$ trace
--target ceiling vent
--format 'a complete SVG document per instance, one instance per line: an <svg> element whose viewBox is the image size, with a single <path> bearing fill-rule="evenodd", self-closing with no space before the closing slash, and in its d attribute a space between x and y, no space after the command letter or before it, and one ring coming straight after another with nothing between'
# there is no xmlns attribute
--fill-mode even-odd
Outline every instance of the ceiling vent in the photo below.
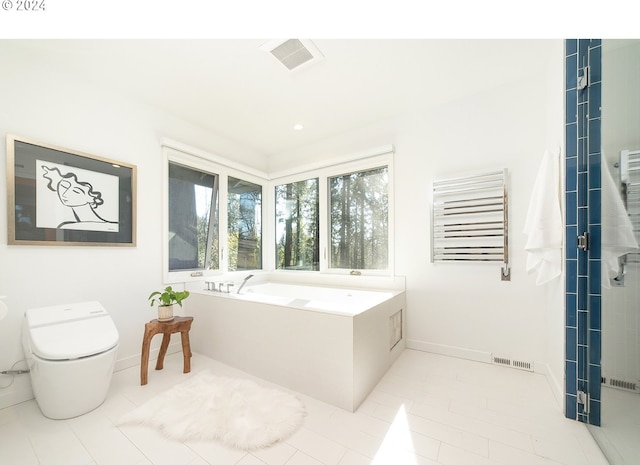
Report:
<svg viewBox="0 0 640 465"><path fill-rule="evenodd" d="M302 39L287 39L283 40L277 40L268 42L259 48L268 52L290 71L296 70L321 60L324 57L317 47L310 40Z"/></svg>

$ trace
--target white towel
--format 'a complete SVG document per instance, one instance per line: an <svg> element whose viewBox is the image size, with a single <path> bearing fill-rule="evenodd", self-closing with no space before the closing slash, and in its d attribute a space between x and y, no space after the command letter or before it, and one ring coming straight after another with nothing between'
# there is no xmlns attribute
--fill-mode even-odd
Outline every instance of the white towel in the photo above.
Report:
<svg viewBox="0 0 640 465"><path fill-rule="evenodd" d="M601 283L603 288L611 288L610 279L618 275L620 267L619 262L619 257L638 250L639 246L634 234L633 227L621 197L619 184L614 181L611 175L606 162L602 162L601 219L601 238L602 262Z"/></svg>
<svg viewBox="0 0 640 465"><path fill-rule="evenodd" d="M560 200L559 163L559 150L554 151L546 150L536 178L530 201L524 228L524 233L528 236L525 248L527 253L526 268L528 272L536 269L537 273L536 285L542 285L560 276L562 271L562 256L563 226Z"/></svg>

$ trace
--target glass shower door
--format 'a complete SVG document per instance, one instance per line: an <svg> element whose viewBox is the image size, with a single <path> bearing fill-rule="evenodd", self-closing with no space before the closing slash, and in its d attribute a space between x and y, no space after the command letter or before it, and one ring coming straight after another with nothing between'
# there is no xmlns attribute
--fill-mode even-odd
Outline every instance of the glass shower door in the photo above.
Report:
<svg viewBox="0 0 640 465"><path fill-rule="evenodd" d="M600 283L601 295L601 330L598 338L588 340L589 353L601 354L601 427L590 426L592 433L612 465L640 463L640 328L640 251L638 244L640 237L640 40L602 40L601 163L601 231L600 235L601 257Z"/></svg>

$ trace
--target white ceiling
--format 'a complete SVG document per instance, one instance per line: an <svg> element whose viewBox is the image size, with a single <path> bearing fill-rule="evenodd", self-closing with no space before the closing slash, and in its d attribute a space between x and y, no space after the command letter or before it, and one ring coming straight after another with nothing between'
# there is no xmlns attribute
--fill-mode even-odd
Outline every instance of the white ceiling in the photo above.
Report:
<svg viewBox="0 0 640 465"><path fill-rule="evenodd" d="M421 110L507 83L537 72L551 60L552 41L540 39L532 40L462 40L340 39L312 40L324 55L323 60L306 68L291 72L259 47L269 40L213 40L36 40L14 41L10 44L20 48L25 57L44 61L50 66L112 88L265 154L270 155L376 122ZM296 122L305 126L301 132L291 129Z"/></svg>

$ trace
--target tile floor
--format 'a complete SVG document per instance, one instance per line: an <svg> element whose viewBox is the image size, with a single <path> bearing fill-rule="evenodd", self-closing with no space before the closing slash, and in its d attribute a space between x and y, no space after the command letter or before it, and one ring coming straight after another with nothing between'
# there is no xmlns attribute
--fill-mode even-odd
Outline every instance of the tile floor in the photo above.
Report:
<svg viewBox="0 0 640 465"><path fill-rule="evenodd" d="M627 392L613 388L602 386L602 427L589 427L592 434L612 465L633 465L640 464L640 447L638 443L640 436L640 395L632 392Z"/></svg>
<svg viewBox="0 0 640 465"><path fill-rule="evenodd" d="M163 371L150 370L148 386L139 386L139 366L114 373L111 390L104 404L92 412L74 419L53 421L42 416L34 400L0 410L0 464L123 465L163 464L178 465L247 465L278 464L282 465L441 464L557 464L606 465L607 461L584 425L564 418L544 377L533 373L406 349L356 413L350 413L302 395L308 411L303 427L287 440L269 448L248 452L224 447L214 442L177 442L166 439L154 430L141 426L113 426L121 416L149 398L203 369L210 369L221 375L250 376L199 354L194 355L191 374L181 374L182 361L180 353L168 356Z"/></svg>

